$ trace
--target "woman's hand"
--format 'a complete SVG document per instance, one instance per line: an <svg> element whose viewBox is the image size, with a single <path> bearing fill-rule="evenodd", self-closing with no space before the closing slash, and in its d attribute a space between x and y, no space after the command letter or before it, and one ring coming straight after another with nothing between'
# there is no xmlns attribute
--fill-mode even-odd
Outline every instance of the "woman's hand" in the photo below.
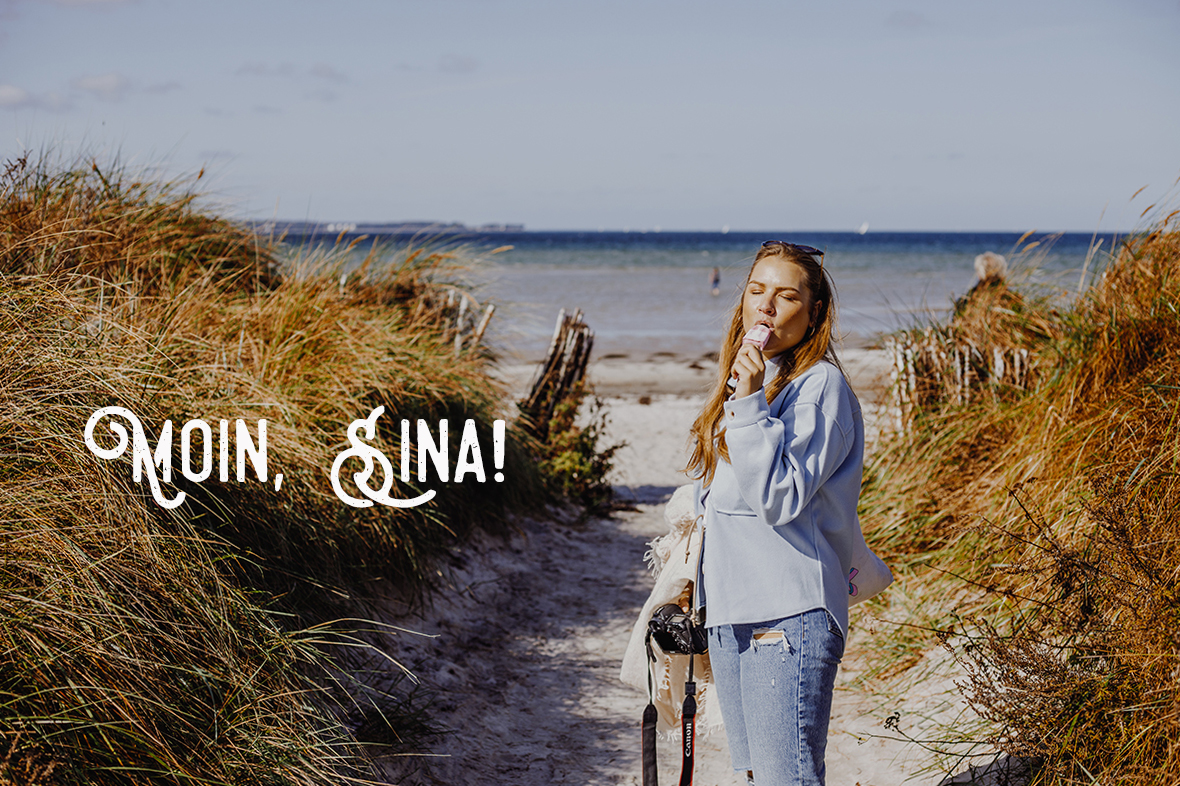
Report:
<svg viewBox="0 0 1180 786"><path fill-rule="evenodd" d="M759 349L754 344L742 344L731 368L731 376L736 379L735 394L737 398L744 398L759 390L763 385L765 370L765 362Z"/></svg>

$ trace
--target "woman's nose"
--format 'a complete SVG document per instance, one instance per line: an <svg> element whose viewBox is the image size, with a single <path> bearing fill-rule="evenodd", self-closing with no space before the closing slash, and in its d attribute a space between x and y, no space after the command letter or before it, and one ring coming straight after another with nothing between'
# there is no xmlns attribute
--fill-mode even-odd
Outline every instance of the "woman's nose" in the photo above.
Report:
<svg viewBox="0 0 1180 786"><path fill-rule="evenodd" d="M773 298L767 297L763 297L757 304L757 310L761 313L763 313L769 316L774 316L774 311Z"/></svg>

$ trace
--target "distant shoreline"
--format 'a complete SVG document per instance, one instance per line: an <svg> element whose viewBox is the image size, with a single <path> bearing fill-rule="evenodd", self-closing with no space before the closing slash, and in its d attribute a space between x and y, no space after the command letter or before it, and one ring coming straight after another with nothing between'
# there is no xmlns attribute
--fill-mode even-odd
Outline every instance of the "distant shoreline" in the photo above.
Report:
<svg viewBox="0 0 1180 786"><path fill-rule="evenodd" d="M486 235L498 240L508 234L522 239L565 238L571 239L623 237L632 241L647 236L658 238L661 243L680 238L687 240L712 238L732 243L746 240L787 237L801 240L814 239L854 243L877 242L884 238L908 241L921 237L949 236L957 239L992 238L1014 243L1028 234L1028 242L1051 240L1074 248L1102 240L1104 249L1133 233L1129 231L1112 231L1095 233L1091 230L1039 231L1003 230L872 230L862 233L856 230L774 229L723 229L600 228L564 229L532 229L521 223L490 223L471 225L456 221L363 221L245 220L245 224L258 234L279 236L294 240L347 238L353 240L361 236L411 238L442 236L450 238L478 238Z"/></svg>

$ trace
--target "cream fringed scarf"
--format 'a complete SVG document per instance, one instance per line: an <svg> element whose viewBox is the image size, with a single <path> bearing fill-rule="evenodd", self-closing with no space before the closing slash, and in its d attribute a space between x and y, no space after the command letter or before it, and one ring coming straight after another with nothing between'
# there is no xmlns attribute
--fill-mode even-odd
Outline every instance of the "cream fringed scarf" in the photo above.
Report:
<svg viewBox="0 0 1180 786"><path fill-rule="evenodd" d="M656 578L656 583L633 628L620 673L621 680L646 694L648 689L645 639L648 623L654 610L665 604L676 603L696 576L703 527L696 525L691 484L677 489L665 507L665 517L669 525L669 533L650 541L650 549L644 557ZM679 735L681 711L684 699L684 684L688 676L689 655L665 654L652 642L656 660L652 665L654 702L659 714L658 731L663 735ZM696 657L692 672L696 683L698 735L705 735L723 725L719 707L713 699L712 676L707 653Z"/></svg>

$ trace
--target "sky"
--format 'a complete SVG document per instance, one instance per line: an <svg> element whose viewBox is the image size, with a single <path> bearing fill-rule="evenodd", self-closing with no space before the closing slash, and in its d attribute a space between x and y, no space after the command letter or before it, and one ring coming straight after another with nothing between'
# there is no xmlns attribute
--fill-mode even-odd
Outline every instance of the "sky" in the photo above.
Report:
<svg viewBox="0 0 1180 786"><path fill-rule="evenodd" d="M993 0L989 2L797 2L793 0L337 0L0 0L0 158L9 159L29 150L64 162L90 157L171 178L206 170L200 184L218 211L235 217L351 221L522 222L528 229L852 230L867 222L871 230L1126 231L1141 225L1140 211L1173 198L1180 165L1180 0Z"/></svg>

